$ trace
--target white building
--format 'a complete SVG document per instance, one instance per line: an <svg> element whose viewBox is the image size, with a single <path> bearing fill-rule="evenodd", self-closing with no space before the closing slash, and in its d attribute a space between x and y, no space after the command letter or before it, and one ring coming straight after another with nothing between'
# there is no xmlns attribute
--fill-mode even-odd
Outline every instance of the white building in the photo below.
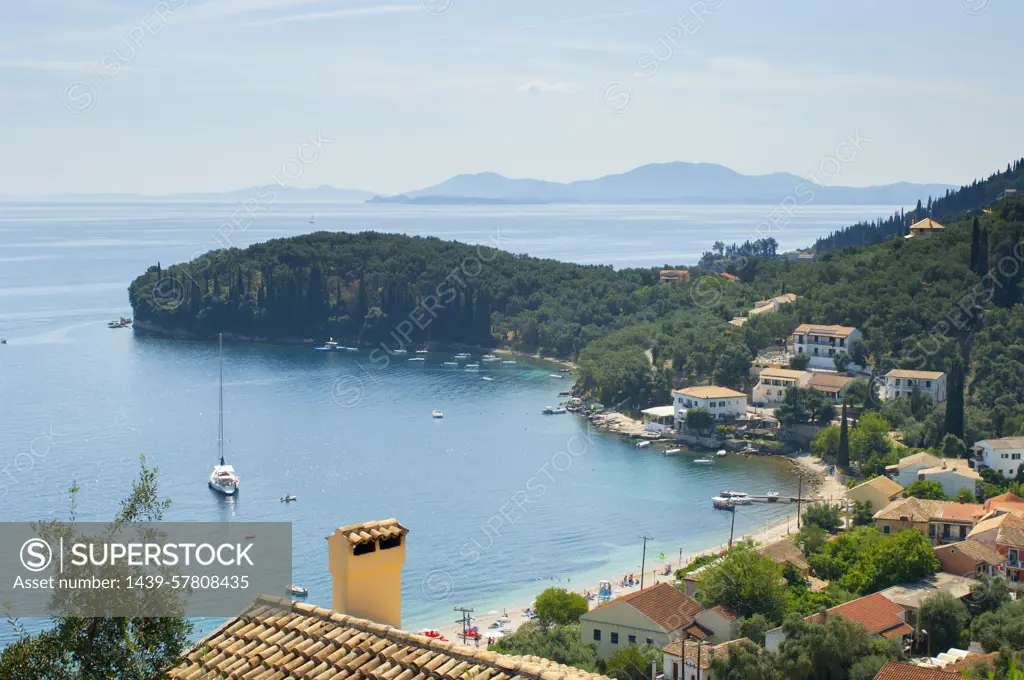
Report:
<svg viewBox="0 0 1024 680"><path fill-rule="evenodd" d="M806 354L811 357L807 368L835 370L834 357L838 354L845 353L850 356L853 343L863 337L857 328L834 325L802 324L794 331L791 352L795 354Z"/></svg>
<svg viewBox="0 0 1024 680"><path fill-rule="evenodd" d="M940 465L929 468L921 469L918 473L918 480L939 482L947 496L955 498L960 489L967 488L973 494L977 496L982 479L979 473L970 467L969 461L962 459L943 459Z"/></svg>
<svg viewBox="0 0 1024 680"><path fill-rule="evenodd" d="M903 458L896 464L887 466L886 470L887 474L904 488L908 487L915 481L919 480L919 473L924 470L942 466L943 459L924 452L920 452Z"/></svg>
<svg viewBox="0 0 1024 680"><path fill-rule="evenodd" d="M810 372L770 367L762 370L759 376L759 380L752 390L752 405L774 408L779 406L782 402L788 389L792 387L804 387L812 376Z"/></svg>
<svg viewBox="0 0 1024 680"><path fill-rule="evenodd" d="M988 467L1002 474L1004 478L1009 479L1015 478L1021 463L1024 452L1024 436L1014 436L997 439L982 440L975 443L971 450L975 452L975 467L982 466Z"/></svg>
<svg viewBox="0 0 1024 680"><path fill-rule="evenodd" d="M885 376L885 384L880 395L883 400L905 397L910 397L915 389L921 393L930 397L934 403L941 403L946 401L947 395L947 383L945 373L941 372L894 369Z"/></svg>
<svg viewBox="0 0 1024 680"><path fill-rule="evenodd" d="M748 317L758 316L764 314L778 311L782 305L793 303L797 299L797 295L790 293L768 299L764 299L755 303L754 309L749 310Z"/></svg>
<svg viewBox="0 0 1024 680"><path fill-rule="evenodd" d="M715 419L722 421L742 417L746 412L746 395L729 388L714 386L696 386L673 391L675 415L677 429L681 429L686 417L686 411L691 408L703 408L709 411Z"/></svg>

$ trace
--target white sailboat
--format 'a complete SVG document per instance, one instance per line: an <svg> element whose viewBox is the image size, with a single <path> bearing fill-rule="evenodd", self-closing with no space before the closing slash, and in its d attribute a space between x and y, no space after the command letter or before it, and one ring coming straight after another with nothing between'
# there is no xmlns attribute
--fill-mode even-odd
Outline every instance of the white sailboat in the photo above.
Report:
<svg viewBox="0 0 1024 680"><path fill-rule="evenodd" d="M312 214L309 220L309 224L314 224L315 222L315 216L313 215Z"/></svg>
<svg viewBox="0 0 1024 680"><path fill-rule="evenodd" d="M219 465L215 465L209 480L209 488L226 495L234 495L239 491L240 480L232 466L225 463L224 450L223 405L223 367L222 344L222 334L219 334L220 375L218 421L218 441Z"/></svg>

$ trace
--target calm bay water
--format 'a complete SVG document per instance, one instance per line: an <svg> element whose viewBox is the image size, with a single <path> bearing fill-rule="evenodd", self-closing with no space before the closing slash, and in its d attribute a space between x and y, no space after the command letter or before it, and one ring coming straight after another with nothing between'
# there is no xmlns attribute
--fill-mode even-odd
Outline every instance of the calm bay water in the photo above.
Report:
<svg viewBox="0 0 1024 680"><path fill-rule="evenodd" d="M79 482L79 519L109 520L137 473L140 454L159 467L162 493L173 499L169 521L292 521L294 582L309 588L311 602L330 605L325 536L342 524L395 516L410 528L403 594L406 628L448 621L456 604L485 609L527 600L554 579L619 576L640 564L639 533L654 537L647 554L676 556L725 541L731 517L711 509L709 497L720 489L795 492L796 481L776 461L727 457L711 466L694 465L692 456L667 457L638 450L619 438L589 431L585 422L571 415L541 416L569 381L549 378L550 368L530 363L473 373L442 366L443 356L380 367L359 356L326 355L305 349L243 346L225 347L226 456L243 478L243 493L231 501L210 493L205 484L216 455L217 353L215 345L137 337L129 330L108 330L105 322L129 311L126 288L131 279L159 260L166 266L217 246L216 232L236 207L232 205L0 205L0 333L9 343L0 347L0 520L17 521L67 516L69 484ZM620 266L694 263L710 242L756 239L755 227L770 213L771 206L437 208L320 205L273 207L229 241L236 246L317 229L428 234L559 259ZM802 246L843 224L892 212L890 207L808 207L775 235L784 250ZM744 507L736 518L737 531L755 530L787 513L788 506ZM285 506L277 498L291 491L299 501ZM444 420L431 419L432 408L444 410Z"/></svg>

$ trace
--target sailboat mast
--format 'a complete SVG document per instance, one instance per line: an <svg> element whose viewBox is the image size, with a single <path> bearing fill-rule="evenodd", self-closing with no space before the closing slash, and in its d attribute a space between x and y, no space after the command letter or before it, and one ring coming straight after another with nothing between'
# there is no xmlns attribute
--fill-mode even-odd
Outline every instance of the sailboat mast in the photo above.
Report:
<svg viewBox="0 0 1024 680"><path fill-rule="evenodd" d="M220 466L225 465L224 454L224 449L223 410L223 365L222 342L222 333L219 333L219 359L220 365L219 388L219 406L218 413L219 417L218 424L218 450L220 458Z"/></svg>

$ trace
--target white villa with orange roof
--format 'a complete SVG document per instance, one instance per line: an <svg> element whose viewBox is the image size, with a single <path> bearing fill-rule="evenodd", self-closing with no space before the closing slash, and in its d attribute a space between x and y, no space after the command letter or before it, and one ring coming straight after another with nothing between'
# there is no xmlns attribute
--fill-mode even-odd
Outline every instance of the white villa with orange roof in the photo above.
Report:
<svg viewBox="0 0 1024 680"><path fill-rule="evenodd" d="M933 403L941 403L946 401L947 393L946 375L942 372L895 369L885 375L885 384L881 391L880 396L884 400L911 396L914 390L930 397Z"/></svg>
<svg viewBox="0 0 1024 680"><path fill-rule="evenodd" d="M746 412L746 395L730 388L715 386L696 386L673 390L676 428L681 429L686 416L686 411L691 408L703 408L709 411L716 420L723 421L742 417Z"/></svg>
<svg viewBox="0 0 1024 680"><path fill-rule="evenodd" d="M752 404L756 406L775 407L779 406L782 402L788 389L794 387L803 387L813 376L810 372L771 367L761 371L758 382L752 390Z"/></svg>
<svg viewBox="0 0 1024 680"><path fill-rule="evenodd" d="M809 368L835 370L834 357L842 353L851 354L851 348L854 342L864 337L859 330L853 327L821 324L802 324L794 330L792 340L792 354L806 354L810 356Z"/></svg>

